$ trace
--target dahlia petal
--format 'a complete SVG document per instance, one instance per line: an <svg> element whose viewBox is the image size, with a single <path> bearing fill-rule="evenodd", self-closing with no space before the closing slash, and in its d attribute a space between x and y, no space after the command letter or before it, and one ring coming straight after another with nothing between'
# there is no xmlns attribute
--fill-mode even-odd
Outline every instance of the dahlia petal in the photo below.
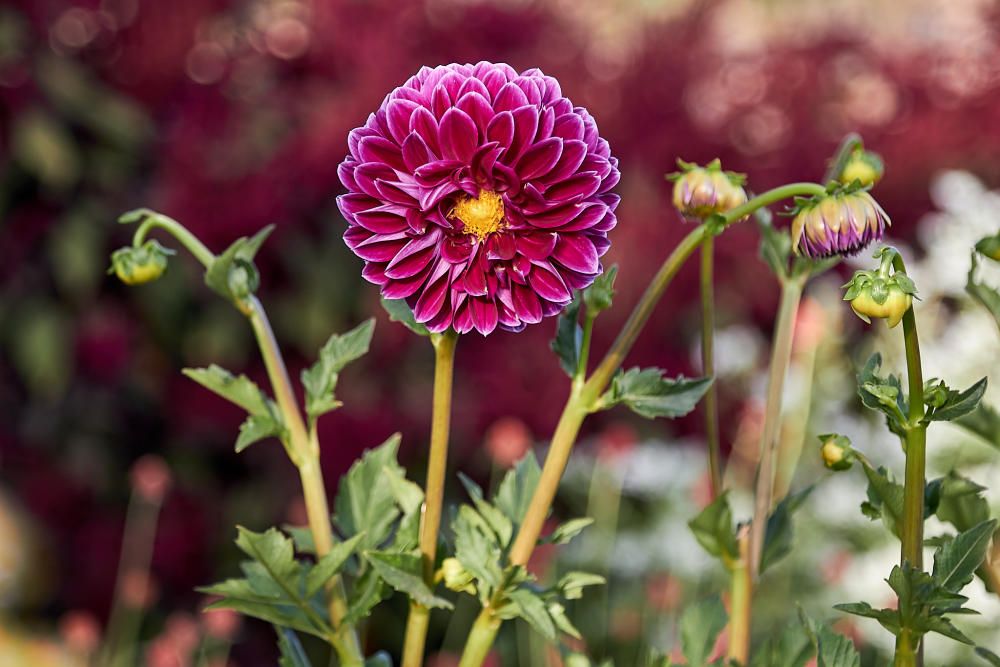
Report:
<svg viewBox="0 0 1000 667"><path fill-rule="evenodd" d="M536 142L551 138L555 119L555 112L550 108L546 108L541 111L539 117L539 125L535 137Z"/></svg>
<svg viewBox="0 0 1000 667"><path fill-rule="evenodd" d="M397 89L394 93L396 100L404 100L413 102L420 106L426 106L428 103L428 98L421 92L412 87L403 86Z"/></svg>
<svg viewBox="0 0 1000 667"><path fill-rule="evenodd" d="M489 93L488 98L494 100L502 87L506 84L508 80L501 71L491 70L482 75L481 79Z"/></svg>
<svg viewBox="0 0 1000 667"><path fill-rule="evenodd" d="M427 282L425 287L413 308L414 319L418 322L428 322L438 314L443 306L450 286L448 278L450 266L445 262L438 262Z"/></svg>
<svg viewBox="0 0 1000 667"><path fill-rule="evenodd" d="M577 205L579 210L572 220L565 223L558 228L560 232L569 232L587 230L592 228L599 222L603 220L609 209L603 203L590 201Z"/></svg>
<svg viewBox="0 0 1000 667"><path fill-rule="evenodd" d="M505 304L499 304L499 326L507 331L516 332L523 330L526 323L521 321L513 310Z"/></svg>
<svg viewBox="0 0 1000 667"><path fill-rule="evenodd" d="M477 146L478 136L476 125L472 118L462 110L455 108L450 108L444 114L440 123L440 139L442 151L445 158L462 161L467 163L471 158Z"/></svg>
<svg viewBox="0 0 1000 667"><path fill-rule="evenodd" d="M407 278L414 275L427 265L436 253L435 244L440 240L442 233L440 229L434 227L430 232L409 241L404 247L399 250L386 267L386 275L393 279Z"/></svg>
<svg viewBox="0 0 1000 667"><path fill-rule="evenodd" d="M377 163L382 163L388 165L393 169L405 170L405 166L400 149L390 141L381 137L373 137L375 136L362 139L359 144L359 155L364 162Z"/></svg>
<svg viewBox="0 0 1000 667"><path fill-rule="evenodd" d="M488 291L487 281L485 272L481 263L476 260L470 264L465 273L462 283L463 290L468 294L474 296L485 296Z"/></svg>
<svg viewBox="0 0 1000 667"><path fill-rule="evenodd" d="M374 209L370 209L365 211L360 211L355 214L355 219L358 225L368 230L377 234L392 234L404 231L410 227L407 223L405 217L382 210Z"/></svg>
<svg viewBox="0 0 1000 667"><path fill-rule="evenodd" d="M467 114L474 122L481 136L486 136L486 132L489 125L495 114L488 100L481 94L477 92L469 92L462 96L456 104L456 108ZM474 78L468 81L476 81Z"/></svg>
<svg viewBox="0 0 1000 667"><path fill-rule="evenodd" d="M386 283L388 279L384 274L384 266L378 263L366 262L362 270L362 277L366 280L372 283L380 286Z"/></svg>
<svg viewBox="0 0 1000 667"><path fill-rule="evenodd" d="M456 160L447 159L432 161L417 168L414 172L414 176L417 183L424 187L432 187L453 179L456 172L464 166L463 162Z"/></svg>
<svg viewBox="0 0 1000 667"><path fill-rule="evenodd" d="M579 204L571 203L558 206L546 211L536 214L526 215L529 222L533 226L545 229L560 227L569 223L577 217L585 207L593 207L592 203L588 202Z"/></svg>
<svg viewBox="0 0 1000 667"><path fill-rule="evenodd" d="M561 202L589 197L597 192L602 187L602 182L596 172L584 172L558 182L545 189L545 198Z"/></svg>
<svg viewBox="0 0 1000 667"><path fill-rule="evenodd" d="M391 179L395 175L392 169L381 163L362 163L355 168L354 177L360 191L376 199L380 198L381 193L379 192L376 184L376 180L383 179Z"/></svg>
<svg viewBox="0 0 1000 667"><path fill-rule="evenodd" d="M529 101L523 90L514 82L504 84L493 98L493 107L496 112L511 111L529 104Z"/></svg>
<svg viewBox="0 0 1000 667"><path fill-rule="evenodd" d="M466 95L472 93L478 94L487 100L491 99L491 94L486 85L479 79L474 76L464 81L458 91L458 100L460 101ZM492 106L490 104L491 114L492 117Z"/></svg>
<svg viewBox="0 0 1000 667"><path fill-rule="evenodd" d="M505 163L512 165L530 144L537 130L539 119L536 107L528 105L517 108L512 113L514 124L514 132L512 140L504 159Z"/></svg>
<svg viewBox="0 0 1000 667"><path fill-rule="evenodd" d="M487 241L486 248L487 258L491 260L510 260L515 256L516 250L515 240L511 234L492 234Z"/></svg>
<svg viewBox="0 0 1000 667"><path fill-rule="evenodd" d="M531 324L540 322L542 318L542 307L539 299L535 292L528 288L518 285L514 285L512 290L515 312L518 318L526 323Z"/></svg>
<svg viewBox="0 0 1000 667"><path fill-rule="evenodd" d="M514 136L514 118L511 112L505 111L495 116L488 124L487 129L486 136L489 141L496 141L502 146L506 148L510 147Z"/></svg>
<svg viewBox="0 0 1000 667"><path fill-rule="evenodd" d="M516 85L524 92L529 104L537 107L541 104L542 96L537 80L533 77L527 77L523 75L514 79L512 83Z"/></svg>
<svg viewBox="0 0 1000 667"><path fill-rule="evenodd" d="M419 105L411 101L398 99L390 102L387 108L386 114L388 127L391 135L397 144L401 145L410 133L409 124L410 118Z"/></svg>
<svg viewBox="0 0 1000 667"><path fill-rule="evenodd" d="M600 234L592 234L594 235L589 235L592 242L599 257L604 255L610 247L611 244L609 239L605 236ZM611 214L613 218L613 214Z"/></svg>
<svg viewBox="0 0 1000 667"><path fill-rule="evenodd" d="M378 200L363 194L348 193L337 197L336 200L338 207L344 217L353 222L353 217L356 213L378 207L380 203Z"/></svg>
<svg viewBox="0 0 1000 667"><path fill-rule="evenodd" d="M431 161L430 151L424 139L415 131L411 131L402 144L402 155L404 163L408 172L412 173L418 168L426 164Z"/></svg>
<svg viewBox="0 0 1000 667"><path fill-rule="evenodd" d="M356 241L356 234L349 239L347 234L353 230L363 230L359 227L355 227L344 234L345 240L355 253L364 260L374 262L390 262L407 243L405 232L388 235L373 235L365 229L364 233L370 235L364 240Z"/></svg>
<svg viewBox="0 0 1000 667"><path fill-rule="evenodd" d="M584 142L577 140L564 140L562 153L558 162L542 180L546 182L553 183L563 180L580 171L592 171L600 176L600 172L593 170L582 169L587 153L587 147Z"/></svg>
<svg viewBox="0 0 1000 667"><path fill-rule="evenodd" d="M408 278L391 280L386 277L386 281L381 290L381 295L387 299L405 299L410 297L417 293L423 287L426 282L432 266L429 263L423 270Z"/></svg>
<svg viewBox="0 0 1000 667"><path fill-rule="evenodd" d="M439 128L438 123L432 112L422 106L414 111L410 118L410 128L411 132L416 132L424 141L429 148L437 155L441 155L439 140Z"/></svg>
<svg viewBox="0 0 1000 667"><path fill-rule="evenodd" d="M450 181L443 183L425 191L422 195L419 202L421 210L428 211L441 202L442 199L460 189L458 185Z"/></svg>
<svg viewBox="0 0 1000 667"><path fill-rule="evenodd" d="M533 262L533 267L528 277L529 285L540 297L554 303L568 303L571 299L571 293L563 280L549 262Z"/></svg>
<svg viewBox="0 0 1000 667"><path fill-rule="evenodd" d="M549 138L535 144L525 151L515 168L522 181L527 181L541 176L547 173L555 166L562 154L562 140L558 138Z"/></svg>
<svg viewBox="0 0 1000 667"><path fill-rule="evenodd" d="M471 256L474 246L472 239L469 235L461 234L463 235L448 235L442 244L441 249L442 258L447 262L452 264L456 264L467 261Z"/></svg>
<svg viewBox="0 0 1000 667"><path fill-rule="evenodd" d="M570 270L586 274L597 274L600 265L597 252L591 240L585 234L560 234L551 258Z"/></svg>
<svg viewBox="0 0 1000 667"><path fill-rule="evenodd" d="M417 202L416 197L400 187L400 183L380 179L375 181L375 185L383 200L401 206L415 206ZM419 195L419 191L415 194Z"/></svg>
<svg viewBox="0 0 1000 667"><path fill-rule="evenodd" d="M604 177L598 192L601 194L609 193L620 181L620 174L619 170L615 168L605 177Z"/></svg>
<svg viewBox="0 0 1000 667"><path fill-rule="evenodd" d="M471 299L467 299L464 303L456 307L454 313L452 321L452 328L457 332L461 334L467 333L473 329L474 325L471 308Z"/></svg>
<svg viewBox="0 0 1000 667"><path fill-rule="evenodd" d="M531 260L544 260L548 258L554 250L557 240L557 236L555 233L543 232L523 234L517 236L515 241L517 252Z"/></svg>
<svg viewBox="0 0 1000 667"><path fill-rule="evenodd" d="M469 78L453 71L445 75L441 80L437 87L443 88L447 93L450 101L453 105L458 100L460 91L464 82Z"/></svg>
<svg viewBox="0 0 1000 667"><path fill-rule="evenodd" d="M427 215L422 211L414 209L408 209L405 214L405 217L408 225L411 230L419 234L425 233L428 225Z"/></svg>
<svg viewBox="0 0 1000 667"><path fill-rule="evenodd" d="M452 107L452 102L446 88L438 83L433 89L431 96L431 103L430 108L432 113L437 119L441 119L446 112Z"/></svg>
<svg viewBox="0 0 1000 667"><path fill-rule="evenodd" d="M579 116L574 113L567 113L556 118L552 134L567 140L581 140L584 136L584 125Z"/></svg>
<svg viewBox="0 0 1000 667"><path fill-rule="evenodd" d="M486 335L490 334L496 327L498 323L498 311L496 305L493 301L479 298L470 299L471 303L472 320L475 327L481 334Z"/></svg>
<svg viewBox="0 0 1000 667"><path fill-rule="evenodd" d="M349 192L357 192L359 187L354 177L354 173L357 163L352 160L346 160L338 166L337 174L341 182Z"/></svg>

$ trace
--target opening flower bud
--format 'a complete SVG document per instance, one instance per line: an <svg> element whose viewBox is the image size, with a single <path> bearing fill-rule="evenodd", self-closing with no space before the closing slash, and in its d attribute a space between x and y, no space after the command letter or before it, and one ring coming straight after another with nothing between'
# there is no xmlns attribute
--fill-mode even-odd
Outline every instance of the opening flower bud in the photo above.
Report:
<svg viewBox="0 0 1000 667"><path fill-rule="evenodd" d="M450 557L443 560L441 565L440 576L448 589L458 592L465 592L475 595L476 591L473 581L473 576L461 563L457 558Z"/></svg>
<svg viewBox="0 0 1000 667"><path fill-rule="evenodd" d="M140 247L130 246L121 248L113 252L111 258L111 266L108 273L113 273L124 283L130 285L137 285L153 281L159 278L167 268L168 257L175 252L163 247L157 241L150 239Z"/></svg>
<svg viewBox="0 0 1000 667"><path fill-rule="evenodd" d="M853 255L882 237L885 229L892 223L884 210L867 192L856 187L847 187L830 192L823 196L797 200L797 208L791 227L793 250L812 258L821 258L837 255Z"/></svg>
<svg viewBox="0 0 1000 667"><path fill-rule="evenodd" d="M884 174L884 163L877 154L859 148L851 153L836 180L848 186L856 182L862 186L872 186L880 180Z"/></svg>
<svg viewBox="0 0 1000 667"><path fill-rule="evenodd" d="M849 301L852 309L859 318L870 324L872 318L885 319L890 328L897 326L906 312L911 306L916 290L914 283L906 274L898 272L890 276L885 275L888 269L873 271L857 271L851 281L844 285L846 289L844 300Z"/></svg>
<svg viewBox="0 0 1000 667"><path fill-rule="evenodd" d="M820 436L821 446L821 454L824 464L829 470L840 471L846 470L852 467L854 458L854 454L851 444L850 439L845 436L837 434L826 434Z"/></svg>
<svg viewBox="0 0 1000 667"><path fill-rule="evenodd" d="M721 214L743 204L748 200L743 186L746 177L738 173L723 171L719 160L715 160L703 167L699 165L678 160L681 171L667 176L674 181L673 204L686 219L693 221L702 221L714 214Z"/></svg>

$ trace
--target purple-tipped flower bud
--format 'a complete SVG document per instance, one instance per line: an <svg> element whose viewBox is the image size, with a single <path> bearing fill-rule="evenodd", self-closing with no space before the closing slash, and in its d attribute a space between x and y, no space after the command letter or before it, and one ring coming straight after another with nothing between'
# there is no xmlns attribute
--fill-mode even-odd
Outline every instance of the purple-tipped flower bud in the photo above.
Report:
<svg viewBox="0 0 1000 667"><path fill-rule="evenodd" d="M107 273L114 273L124 283L130 285L136 285L150 282L159 278L166 271L169 255L173 255L174 251L163 247L157 241L150 239L141 246L137 247L131 246L121 248L113 252L111 258L111 266Z"/></svg>
<svg viewBox="0 0 1000 667"><path fill-rule="evenodd" d="M824 464L828 469L836 471L842 471L851 468L854 460L854 452L851 446L850 439L845 436L837 434L824 434L819 437L821 444L821 454Z"/></svg>
<svg viewBox="0 0 1000 667"><path fill-rule="evenodd" d="M859 148L851 153L836 179L847 186L857 181L862 186L869 187L879 182L884 174L884 164L881 158L875 153Z"/></svg>
<svg viewBox="0 0 1000 667"><path fill-rule="evenodd" d="M891 221L879 204L865 191L851 188L834 191L819 197L797 200L798 208L791 226L791 232L794 251L815 259L838 255L854 255L874 241L880 240Z"/></svg>
<svg viewBox="0 0 1000 667"><path fill-rule="evenodd" d="M674 181L673 204L686 220L701 221L714 214L722 214L747 202L747 196L742 186L745 181L745 175L723 171L719 160L715 160L703 167L699 165L678 160L681 171L667 176Z"/></svg>

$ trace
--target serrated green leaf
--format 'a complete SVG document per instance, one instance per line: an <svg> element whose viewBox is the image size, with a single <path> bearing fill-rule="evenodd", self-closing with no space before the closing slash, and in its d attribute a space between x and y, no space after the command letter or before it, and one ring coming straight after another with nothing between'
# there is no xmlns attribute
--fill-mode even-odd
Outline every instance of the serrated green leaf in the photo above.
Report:
<svg viewBox="0 0 1000 667"><path fill-rule="evenodd" d="M586 528L594 523L594 519L589 517L583 517L569 520L559 525L543 542L562 545L568 543Z"/></svg>
<svg viewBox="0 0 1000 667"><path fill-rule="evenodd" d="M983 562L992 539L996 526L996 520L987 520L966 531L960 533L951 541L937 549L934 555L933 576L937 583L947 590L956 593L960 591L971 581L976 570Z"/></svg>
<svg viewBox="0 0 1000 667"><path fill-rule="evenodd" d="M503 574L500 563L502 554L497 537L487 523L471 506L463 505L452 523L452 527L455 537L455 556L466 570L476 578L478 584L476 588L482 601L487 600L502 582Z"/></svg>
<svg viewBox="0 0 1000 667"><path fill-rule="evenodd" d="M389 536L394 523L400 514L393 491L392 481L385 472L386 467L401 470L396 458L400 440L399 434L395 434L377 448L365 452L361 459L357 460L340 480L335 503L334 519L344 535L350 536L365 533L359 548L365 551L379 547Z"/></svg>
<svg viewBox="0 0 1000 667"><path fill-rule="evenodd" d="M796 624L787 624L779 636L773 637L759 650L754 653L750 662L751 667L805 667L809 660L814 657L815 650L808 636Z"/></svg>
<svg viewBox="0 0 1000 667"><path fill-rule="evenodd" d="M528 451L505 475L497 490L493 503L515 526L519 526L526 512L536 488L541 475L541 470L533 451Z"/></svg>
<svg viewBox="0 0 1000 667"><path fill-rule="evenodd" d="M887 470L881 467L877 469L872 467L867 461L861 460L863 469L869 481L868 492L868 504L870 508L878 513L892 533L898 536L899 525L902 519L904 490L902 485L891 479ZM870 516L874 516L874 512L865 512Z"/></svg>
<svg viewBox="0 0 1000 667"><path fill-rule="evenodd" d="M222 254L218 255L206 271L204 276L206 285L214 291L227 299L235 302L245 298L248 294L242 294L239 289L234 290L233 271L237 268L241 268L249 273L250 285L249 293L256 290L256 269L252 263L261 246L274 229L274 225L269 225L261 230L251 237L241 237L228 247Z"/></svg>
<svg viewBox="0 0 1000 667"><path fill-rule="evenodd" d="M725 627L728 621L728 615L722 602L718 596L714 596L695 603L687 607L680 619L680 634L682 651L690 667L705 667L716 643L718 636Z"/></svg>
<svg viewBox="0 0 1000 667"><path fill-rule="evenodd" d="M516 616L521 618L546 639L553 643L556 639L556 628L544 602L538 594L526 588L518 588L507 593L509 601L508 606L514 607L510 612L516 609Z"/></svg>
<svg viewBox="0 0 1000 667"><path fill-rule="evenodd" d="M343 624L354 625L369 615L372 609L390 594L391 589L373 567L367 567L355 581L348 597L348 611L343 620Z"/></svg>
<svg viewBox="0 0 1000 667"><path fill-rule="evenodd" d="M698 543L711 555L723 560L736 561L739 557L739 549L734 529L732 513L728 500L728 492L723 492L693 519L688 524Z"/></svg>
<svg viewBox="0 0 1000 667"><path fill-rule="evenodd" d="M926 421L952 421L971 413L978 406L987 387L987 378L984 377L966 390L959 392L948 389L946 401L939 407L929 410Z"/></svg>
<svg viewBox="0 0 1000 667"><path fill-rule="evenodd" d="M835 632L824 624L820 624L816 632L817 640L817 667L860 667L860 657L852 641L848 638Z"/></svg>
<svg viewBox="0 0 1000 667"><path fill-rule="evenodd" d="M680 376L675 379L664 378L662 369L654 368L640 369L635 367L625 371L621 371L613 378L610 389L598 400L597 410L608 409L619 404L624 404L641 416L652 419L659 417L674 418L681 417L691 412L711 385L712 378L689 379Z"/></svg>
<svg viewBox="0 0 1000 667"><path fill-rule="evenodd" d="M388 313L391 320L402 324L415 333L422 336L429 336L430 332L424 324L416 322L413 312L404 299L400 299L396 300L381 298L381 304L384 310Z"/></svg>
<svg viewBox="0 0 1000 667"><path fill-rule="evenodd" d="M269 437L276 437L280 439L284 437L284 429L282 424L270 415L249 415L240 427L239 434L234 450L239 453L251 445Z"/></svg>
<svg viewBox="0 0 1000 667"><path fill-rule="evenodd" d="M305 582L306 596L310 597L316 593L334 576L339 573L345 562L354 552L364 535L363 533L354 536L348 540L335 544L327 554L318 560L316 564L307 573Z"/></svg>
<svg viewBox="0 0 1000 667"><path fill-rule="evenodd" d="M306 392L306 412L312 420L342 405L334 395L340 371L349 363L361 357L368 352L374 329L374 318L364 322L345 334L333 334L320 350L318 360L309 368L302 371L301 380Z"/></svg>
<svg viewBox="0 0 1000 667"><path fill-rule="evenodd" d="M289 628L275 626L275 630L278 635L278 643L280 655L279 660L279 667L312 667L310 662L295 632Z"/></svg>
<svg viewBox="0 0 1000 667"><path fill-rule="evenodd" d="M580 632L570 620L566 614L565 607L558 602L548 602L547 607L550 617L558 630L568 635L577 639L582 639Z"/></svg>
<svg viewBox="0 0 1000 667"><path fill-rule="evenodd" d="M247 616L253 617L273 624L287 627L319 637L324 637L329 633L329 629L319 629L296 607L275 605L273 601L264 602L234 597L225 597L204 607L206 611L216 609L231 609ZM209 587L199 590L212 595L224 595L216 587Z"/></svg>
<svg viewBox="0 0 1000 667"><path fill-rule="evenodd" d="M863 404L868 408L882 412L885 416L887 425L891 432L902 438L906 436L904 426L908 412L908 405L903 394L901 382L897 376L891 374L884 377L879 374L882 363L881 353L874 353L869 359L857 376L858 392Z"/></svg>
<svg viewBox="0 0 1000 667"><path fill-rule="evenodd" d="M814 487L810 486L800 492L787 496L777 505L767 521L759 571L763 573L772 565L791 552L793 535L792 515L807 499Z"/></svg>
<svg viewBox="0 0 1000 667"><path fill-rule="evenodd" d="M550 347L559 359L562 368L571 379L577 371L583 337L583 330L578 321L579 313L581 306L581 299L577 298L562 311L558 318L555 338L550 342Z"/></svg>
<svg viewBox="0 0 1000 667"><path fill-rule="evenodd" d="M591 318L611 307L615 292L614 284L618 271L618 265L614 265L596 278L592 284L583 291L583 300Z"/></svg>
<svg viewBox="0 0 1000 667"><path fill-rule="evenodd" d="M956 471L952 471L942 479L941 490L941 496L936 512L937 517L941 520L951 524L961 531L965 531L988 519L990 514L989 504L982 495L986 488L960 475Z"/></svg>
<svg viewBox="0 0 1000 667"><path fill-rule="evenodd" d="M1000 449L1000 414L992 407L981 402L977 408L970 413L956 420L956 424L977 435L995 448Z"/></svg>
<svg viewBox="0 0 1000 667"><path fill-rule="evenodd" d="M189 368L182 369L182 373L199 384L242 408L252 415L270 416L271 412L268 405L268 399L266 395L254 382L244 375L235 376L228 371L212 363L208 368L193 369Z"/></svg>
<svg viewBox="0 0 1000 667"><path fill-rule="evenodd" d="M452 609L453 605L445 599L435 596L423 580L421 572L422 566L422 557L415 554L392 553L372 551L366 551L365 557L382 579L396 590L405 594L418 604L428 608Z"/></svg>
<svg viewBox="0 0 1000 667"><path fill-rule="evenodd" d="M263 533L257 533L237 525L238 536L235 544L246 554L264 566L272 578L278 582L288 582L299 572L299 564L295 561L293 544L291 540L275 528L270 528ZM293 584L288 584L294 588Z"/></svg>
<svg viewBox="0 0 1000 667"><path fill-rule="evenodd" d="M472 480L460 472L459 478L473 502L476 509L497 536L502 547L509 545L513 535L513 522L501 510L485 500L481 488ZM513 470L507 474L513 474Z"/></svg>

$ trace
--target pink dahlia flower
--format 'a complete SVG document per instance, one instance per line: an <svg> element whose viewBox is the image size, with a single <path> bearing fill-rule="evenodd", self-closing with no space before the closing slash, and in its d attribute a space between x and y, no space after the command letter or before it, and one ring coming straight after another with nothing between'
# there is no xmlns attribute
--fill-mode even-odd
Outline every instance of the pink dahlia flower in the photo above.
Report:
<svg viewBox="0 0 1000 667"><path fill-rule="evenodd" d="M407 300L417 320L436 333L452 327L461 334L474 328L485 335L499 326L513 332L558 312L571 301L573 290L589 286L602 270L600 259L610 245L607 234L616 224L615 210L620 198L610 192L619 180L618 164L589 113L563 96L557 81L534 68L519 74L507 64L478 63L424 68L385 98L379 109L349 135L349 154L339 168L339 176L349 193L340 196L337 204L350 225L344 236L347 245L365 262L363 277L380 287L384 298Z"/></svg>

